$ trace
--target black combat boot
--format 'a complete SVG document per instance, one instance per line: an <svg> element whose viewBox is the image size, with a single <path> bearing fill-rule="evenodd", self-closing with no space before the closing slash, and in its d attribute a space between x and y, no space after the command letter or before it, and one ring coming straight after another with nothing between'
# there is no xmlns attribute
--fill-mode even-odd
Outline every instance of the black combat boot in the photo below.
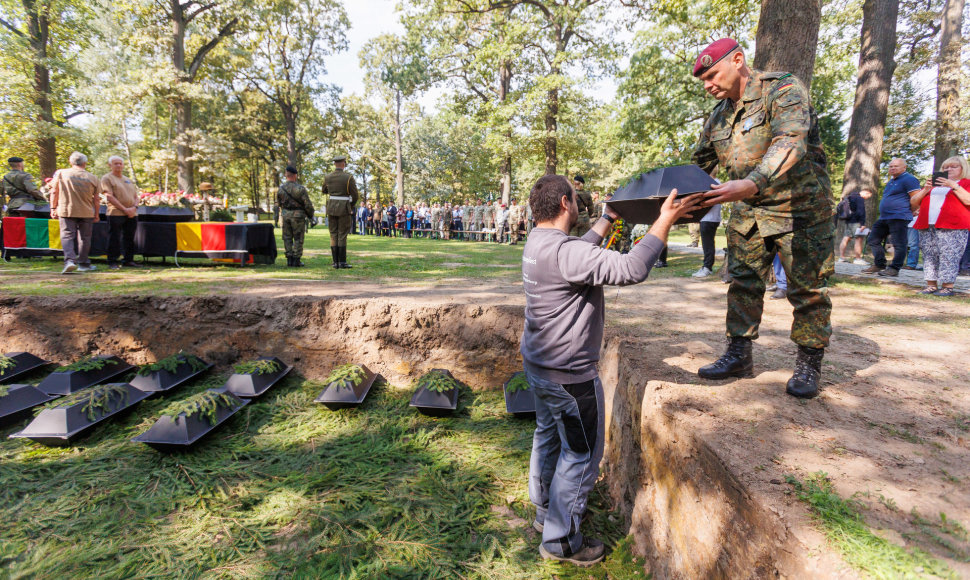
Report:
<svg viewBox="0 0 970 580"><path fill-rule="evenodd" d="M701 378L717 380L733 377L749 377L753 375L752 343L751 338L737 337L731 337L731 341L725 353L716 361L699 369L698 374Z"/></svg>
<svg viewBox="0 0 970 580"><path fill-rule="evenodd" d="M293 261L293 266L296 267L305 267L305 263L302 262L301 256L294 256Z"/></svg>
<svg viewBox="0 0 970 580"><path fill-rule="evenodd" d="M787 384L786 393L799 398L814 398L818 393L818 386L824 349L799 346L793 375Z"/></svg>
<svg viewBox="0 0 970 580"><path fill-rule="evenodd" d="M335 269L340 269L339 248L336 246L331 246L331 250L333 266L331 266Z"/></svg>
<svg viewBox="0 0 970 580"><path fill-rule="evenodd" d="M286 258L287 262L287 267L292 267L293 265L293 259L291 256L287 256Z"/></svg>
<svg viewBox="0 0 970 580"><path fill-rule="evenodd" d="M350 269L353 267L347 263L347 249L346 245L339 248L340 267L343 269Z"/></svg>

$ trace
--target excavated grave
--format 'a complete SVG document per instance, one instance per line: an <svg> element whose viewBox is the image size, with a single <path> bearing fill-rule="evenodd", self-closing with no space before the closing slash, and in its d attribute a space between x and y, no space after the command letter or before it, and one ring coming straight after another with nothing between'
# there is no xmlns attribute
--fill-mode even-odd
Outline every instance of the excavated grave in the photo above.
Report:
<svg viewBox="0 0 970 580"><path fill-rule="evenodd" d="M670 285L676 304L649 301L636 289L611 300L610 309L624 311L623 325L608 326L601 371L606 396L607 436L603 473L611 494L649 571L659 578L856 577L815 528L804 505L792 498L784 474L804 475L847 462L881 462L883 455L899 457L868 423L888 424L891 404L865 409L863 399L886 391L918 397L918 381L901 379L883 387L875 373L893 373L907 362L886 345L882 353L866 332L837 332L823 396L811 403L791 402L776 385L784 383L787 359L794 357L783 323L766 322L756 355L757 377L724 385L696 385L695 368L714 359L723 346L716 323L723 319L723 302L715 301L720 286L691 286L685 293L676 281L654 284L651 293ZM278 356L307 378L323 380L338 363L360 362L400 387L431 368L446 368L471 389L497 389L522 367L518 349L524 314L518 298L459 301L455 296L431 293L419 299L288 296L116 297L0 298L1 351L27 350L47 359L62 360L83 352L111 352L134 364L149 363L180 350L197 354L225 373L236 362L262 356ZM967 473L966 437L956 436L931 458L962 479ZM837 488L846 497L870 482L887 481L873 466L874 478L838 473ZM937 496L952 502L949 514L966 523L965 497L922 493L932 515ZM812 451L829 439L842 436L837 459ZM888 529L903 529L891 514L874 513ZM861 308L835 311L856 326ZM959 573L967 573L960 561L945 559ZM863 443L866 435L876 435L876 442ZM697 319L715 320L698 327Z"/></svg>

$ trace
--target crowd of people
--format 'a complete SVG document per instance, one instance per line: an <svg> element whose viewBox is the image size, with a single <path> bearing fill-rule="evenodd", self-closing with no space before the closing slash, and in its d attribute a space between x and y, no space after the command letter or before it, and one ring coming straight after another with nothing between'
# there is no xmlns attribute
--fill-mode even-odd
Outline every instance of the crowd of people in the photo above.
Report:
<svg viewBox="0 0 970 580"><path fill-rule="evenodd" d="M968 241L970 229L970 165L965 157L953 156L943 161L939 171L923 184L907 170L906 161L893 158L888 165L888 177L879 206L879 218L867 229L865 201L873 196L871 191L847 192L836 208L835 220L843 226L845 233L839 247L839 261L868 266L861 272L891 278L898 277L901 270L923 270L925 286L919 293L950 297L954 295L954 286L957 276L970 276L970 245ZM864 242L868 244L873 257L871 265L863 259ZM887 257L887 241L893 252L891 262ZM922 252L923 262L918 261Z"/></svg>

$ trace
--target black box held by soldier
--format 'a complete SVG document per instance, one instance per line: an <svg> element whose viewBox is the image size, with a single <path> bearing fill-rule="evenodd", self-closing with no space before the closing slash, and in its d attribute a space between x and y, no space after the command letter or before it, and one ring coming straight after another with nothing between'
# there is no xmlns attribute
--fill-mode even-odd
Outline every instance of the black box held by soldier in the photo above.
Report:
<svg viewBox="0 0 970 580"><path fill-rule="evenodd" d="M617 190L607 205L629 224L652 224L660 216L660 208L673 189L678 190L678 198L710 191L711 185L719 183L696 165L682 165L657 169L641 174ZM675 223L699 222L706 212L699 211L680 219Z"/></svg>

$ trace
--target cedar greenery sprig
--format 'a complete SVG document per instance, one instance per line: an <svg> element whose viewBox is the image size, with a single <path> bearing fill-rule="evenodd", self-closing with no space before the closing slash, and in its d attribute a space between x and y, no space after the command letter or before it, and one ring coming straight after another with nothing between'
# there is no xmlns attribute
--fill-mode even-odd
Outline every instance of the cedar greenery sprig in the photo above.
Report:
<svg viewBox="0 0 970 580"><path fill-rule="evenodd" d="M261 375L274 373L280 371L282 367L279 363L271 359L250 361L239 363L234 366L234 372L238 374L254 374Z"/></svg>
<svg viewBox="0 0 970 580"><path fill-rule="evenodd" d="M0 398L5 397L9 392L9 386L7 385L0 385Z"/></svg>
<svg viewBox="0 0 970 580"><path fill-rule="evenodd" d="M325 381L328 384L337 384L337 388L351 388L360 384L366 376L366 374L360 365L352 364L345 364L334 369L328 376Z"/></svg>
<svg viewBox="0 0 970 580"><path fill-rule="evenodd" d="M17 364L15 359L0 354L0 376L4 375L8 369L15 368Z"/></svg>
<svg viewBox="0 0 970 580"><path fill-rule="evenodd" d="M97 357L93 355L88 355L71 364L60 367L53 372L67 372L74 371L85 372L103 369L107 364L115 365L119 363L115 360Z"/></svg>
<svg viewBox="0 0 970 580"><path fill-rule="evenodd" d="M443 393L458 387L458 381L443 371L436 369L428 372L417 379L412 383L412 388L419 388L424 387L427 391L439 393Z"/></svg>
<svg viewBox="0 0 970 580"><path fill-rule="evenodd" d="M147 376L154 372L161 370L165 370L173 374L177 372L179 366L184 363L189 364L192 370L196 372L207 369L206 363L196 356L179 351L178 353L162 359L154 363L143 365L136 373L141 376Z"/></svg>
<svg viewBox="0 0 970 580"><path fill-rule="evenodd" d="M507 393L513 393L519 391L529 390L530 386L524 372L519 372L514 374L507 384L506 389Z"/></svg>
<svg viewBox="0 0 970 580"><path fill-rule="evenodd" d="M215 425L217 418L216 414L220 408L231 408L239 402L231 395L225 392L217 390L207 390L196 394L183 401L177 401L162 411L161 415L170 417L174 420L183 415L187 418L200 415L211 425Z"/></svg>
<svg viewBox="0 0 970 580"><path fill-rule="evenodd" d="M109 408L114 402L123 405L127 402L128 394L128 385L121 382L97 386L83 390L48 404L45 408L65 408L84 403L81 410L87 417L89 421L94 421L99 415L103 415L110 410Z"/></svg>

